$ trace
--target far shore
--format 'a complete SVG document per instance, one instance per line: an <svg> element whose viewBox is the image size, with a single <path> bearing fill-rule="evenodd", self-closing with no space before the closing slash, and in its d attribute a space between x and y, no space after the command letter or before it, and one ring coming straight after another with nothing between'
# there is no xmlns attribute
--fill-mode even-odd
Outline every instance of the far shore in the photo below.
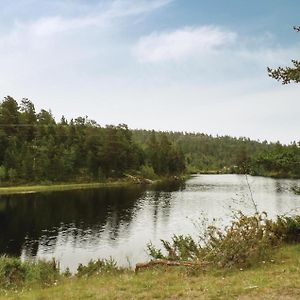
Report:
<svg viewBox="0 0 300 300"><path fill-rule="evenodd" d="M0 187L0 195L17 194L28 194L42 192L61 191L70 190L89 189L105 187L121 187L130 185L135 183L127 181L116 181L112 182L106 182L98 183L100 182L88 183L72 183L60 184L38 185L32 185L16 186L4 187Z"/></svg>
<svg viewBox="0 0 300 300"><path fill-rule="evenodd" d="M165 177L154 180L144 179L140 179L132 176L122 179L118 179L114 181L101 182L79 183L59 183L23 185L12 186L0 187L0 195L25 194L30 194L42 192L64 191L71 190L94 189L100 188L121 187L125 187L143 185L152 186L161 183L165 181L180 180L184 180L187 178L186 176L182 177Z"/></svg>

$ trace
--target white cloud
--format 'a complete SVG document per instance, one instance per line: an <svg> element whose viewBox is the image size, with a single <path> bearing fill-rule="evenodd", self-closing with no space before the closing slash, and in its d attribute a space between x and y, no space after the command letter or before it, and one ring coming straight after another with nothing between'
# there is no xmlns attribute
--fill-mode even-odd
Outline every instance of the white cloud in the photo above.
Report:
<svg viewBox="0 0 300 300"><path fill-rule="evenodd" d="M132 39L136 34L136 19L165 6L173 1L167 0L102 0L95 4L95 1L73 1L49 0L49 4L62 6L45 15L43 11L35 18L25 20L21 19L13 26L1 28L0 33L0 97L9 94L17 98L29 97L36 103L38 108L50 108L58 114L64 114L70 118L85 113L102 124L111 123L128 123L131 127L150 128L154 126L152 115L155 116L155 125L157 129L190 130L223 134L242 135L288 141L296 138L299 121L295 112L299 111L298 86L290 86L291 91L267 77L266 66L288 65L290 58L297 58L300 48L298 44L280 46L272 36L261 33L254 37L236 33L219 26L205 26L185 27L167 32L158 32L143 36L132 45ZM153 21L147 24L148 18L139 32L153 26ZM133 48L135 59L131 58ZM278 93L279 88L284 92ZM40 0L29 0L35 2Z"/></svg>
<svg viewBox="0 0 300 300"><path fill-rule="evenodd" d="M153 11L169 4L175 0L141 0L137 1L127 0L118 0L116 1L112 1L110 11L109 9L108 14L112 17L123 17L133 15L143 14L144 13Z"/></svg>
<svg viewBox="0 0 300 300"><path fill-rule="evenodd" d="M174 0L142 0L138 1L128 0L113 0L115 1L103 2L99 2L99 4L91 8L91 11L83 16L67 18L62 16L51 16L38 19L30 23L17 22L16 27L18 30L27 31L38 36L46 36L58 33L87 28L90 27L99 27L112 25L115 20L132 16L136 16L142 14L149 13L171 3Z"/></svg>
<svg viewBox="0 0 300 300"><path fill-rule="evenodd" d="M176 61L184 59L188 57L205 53L233 43L236 38L236 33L218 27L206 26L200 27L185 27L171 32L153 33L140 39L134 48L134 53L140 62L153 62Z"/></svg>

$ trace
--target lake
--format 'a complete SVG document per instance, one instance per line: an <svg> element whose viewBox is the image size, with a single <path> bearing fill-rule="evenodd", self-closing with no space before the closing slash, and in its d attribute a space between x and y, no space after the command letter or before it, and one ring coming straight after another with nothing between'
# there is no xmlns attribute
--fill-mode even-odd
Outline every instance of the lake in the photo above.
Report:
<svg viewBox="0 0 300 300"><path fill-rule="evenodd" d="M197 225L201 223L206 219L210 222L214 219L222 226L228 224L232 217L232 210L241 210L248 214L254 211L245 175L195 175L184 183L165 184L154 188L135 186L123 188L107 188L84 190L0 196L0 253L27 258L52 259L53 257L59 260L62 269L69 267L71 271L75 271L79 263L87 263L90 259L107 258L111 256L116 259L119 265L132 266L137 262L142 262L148 259L145 246L151 241L158 246L160 239L170 239L173 234L190 234L196 237L199 229ZM300 196L293 193L291 187L300 185L300 180L276 179L247 176L253 197L260 211L266 211L271 219L277 215L286 213L295 214L300 206Z"/></svg>

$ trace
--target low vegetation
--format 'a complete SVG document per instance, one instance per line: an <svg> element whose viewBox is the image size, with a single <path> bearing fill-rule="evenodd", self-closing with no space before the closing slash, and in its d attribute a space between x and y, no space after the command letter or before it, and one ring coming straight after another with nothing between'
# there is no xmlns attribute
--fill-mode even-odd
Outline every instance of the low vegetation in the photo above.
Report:
<svg viewBox="0 0 300 300"><path fill-rule="evenodd" d="M0 259L0 288L5 289L19 289L19 288L35 286L44 287L53 285L61 277L58 264L54 259L52 262L40 261L29 261L21 262L21 260L17 258L13 258L2 256Z"/></svg>
<svg viewBox="0 0 300 300"><path fill-rule="evenodd" d="M222 230L216 226L212 225L207 228L197 242L191 236L174 236L172 241L162 241L163 249L158 249L149 244L148 248L152 261L160 264L150 263L145 263L143 269L136 273L132 270L118 267L114 259L90 261L86 266L79 265L76 274L71 274L68 269L60 274L57 262L33 261L22 262L19 258L0 257L0 295L9 299L33 299L37 298L50 299L90 298L95 299L145 299L162 298L183 299L232 298L243 297L275 299L283 293L288 297L298 297L300 293L298 288L299 280L297 275L300 270L299 250L300 228L300 216L282 216L274 221L268 219L265 213L249 216L239 213L231 225ZM157 289L158 285L164 289Z"/></svg>
<svg viewBox="0 0 300 300"><path fill-rule="evenodd" d="M248 267L256 264L258 261L267 259L270 255L275 247L277 247L284 243L292 243L300 241L300 216L279 216L276 221L268 219L266 213L257 213L252 216L247 216L239 212L232 223L224 229L218 227L213 225L208 226L196 242L191 236L174 235L171 241L162 240L163 249L158 249L151 244L148 245L149 254L153 258L174 261L190 261L202 263L207 262L214 266L223 268L240 267Z"/></svg>
<svg viewBox="0 0 300 300"><path fill-rule="evenodd" d="M296 299L300 298L299 283L300 261L299 257L300 249L299 245L284 245L274 251L268 259L263 261L258 261L256 265L246 269L238 268L227 269L221 268L210 268L200 271L194 272L189 268L176 267L172 268L161 266L142 271L136 274L132 271L103 273L80 277L76 276L68 277L61 276L51 287L43 288L39 286L32 286L28 288L6 289L0 290L0 299L100 299L196 299Z"/></svg>

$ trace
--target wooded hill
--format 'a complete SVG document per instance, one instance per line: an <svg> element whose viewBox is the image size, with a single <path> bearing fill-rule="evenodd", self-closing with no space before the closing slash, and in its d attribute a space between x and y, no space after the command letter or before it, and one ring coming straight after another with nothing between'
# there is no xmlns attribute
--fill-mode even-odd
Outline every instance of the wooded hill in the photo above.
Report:
<svg viewBox="0 0 300 300"><path fill-rule="evenodd" d="M63 117L57 123L50 111L42 110L37 114L34 105L30 100L24 98L19 105L13 98L8 96L0 103L0 181L5 183L44 182L55 182L104 180L109 177L118 178L122 177L124 173L136 173L149 178L183 173L185 169L185 160L183 154L175 144L170 142L166 134L161 133L157 134L153 133L142 147L133 141L132 133L125 124L114 126L101 127L94 121L81 117L68 121Z"/></svg>
<svg viewBox="0 0 300 300"><path fill-rule="evenodd" d="M283 145L279 143L269 143L266 141L261 142L242 137L238 138L227 136L214 136L201 133L171 132L163 132L172 143L176 144L185 156L187 170L190 172L249 173L253 175L271 176L278 177L289 177L300 178L300 143L292 143L289 145ZM152 132L145 130L133 130L133 139L141 145L145 144Z"/></svg>
<svg viewBox="0 0 300 300"><path fill-rule="evenodd" d="M34 105L30 100L24 99L19 103L8 95L0 104L0 182L4 184L27 183L102 181L108 178L119 178L127 173L152 179L163 176L177 175L187 172L246 172L257 175L292 177L300 177L300 148L296 143L286 146L276 143L259 142L244 138L218 137L203 134L172 132L158 132L142 130L130 130L124 123L117 126L110 125L103 127L85 117L79 117L68 121L63 117L57 123L50 111L42 110L36 114Z"/></svg>

